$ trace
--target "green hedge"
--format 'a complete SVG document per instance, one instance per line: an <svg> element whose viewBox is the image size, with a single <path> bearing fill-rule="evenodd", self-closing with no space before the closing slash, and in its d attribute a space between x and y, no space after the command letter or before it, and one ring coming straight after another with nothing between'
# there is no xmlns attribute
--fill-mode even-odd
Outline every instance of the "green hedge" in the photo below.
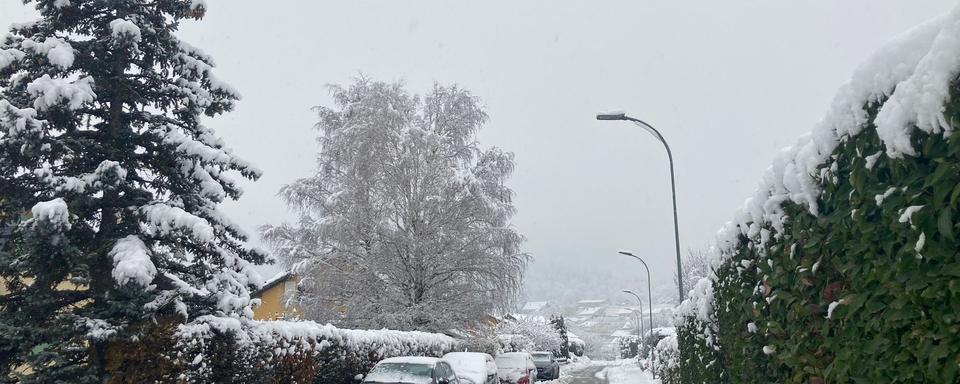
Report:
<svg viewBox="0 0 960 384"><path fill-rule="evenodd" d="M960 238L960 135L928 134L914 129L911 139L917 155L891 159L884 152L868 170L867 156L885 151L875 127L869 122L862 133L840 143L817 177L821 188L817 216L810 213L807 207L788 201L782 204L786 222L767 243L741 236L738 246L715 271L712 306L714 316L707 325L695 316L687 316L679 328L680 365L684 383L881 383L885 382L938 383L960 383ZM956 84L952 85L952 100L946 104L946 119L960 128L960 104ZM702 341L705 326L715 328L717 349L707 348ZM867 109L871 123L875 119L880 102ZM905 208L922 205L905 223Z"/></svg>

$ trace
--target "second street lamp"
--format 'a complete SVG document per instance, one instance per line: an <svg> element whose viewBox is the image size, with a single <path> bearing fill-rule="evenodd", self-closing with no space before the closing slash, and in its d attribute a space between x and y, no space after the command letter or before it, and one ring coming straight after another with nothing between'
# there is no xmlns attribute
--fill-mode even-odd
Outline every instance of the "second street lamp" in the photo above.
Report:
<svg viewBox="0 0 960 384"><path fill-rule="evenodd" d="M638 301L638 305L637 309L631 311L636 315L637 321L637 325L638 339L637 343L638 357L639 360L644 330L643 332L642 317L642 301L639 296L632 291L627 289L623 289L622 292L634 296Z"/></svg>
<svg viewBox="0 0 960 384"><path fill-rule="evenodd" d="M623 112L609 112L595 115L597 120L606 121L630 121L651 133L663 144L666 150L668 157L670 169L673 210L677 269L679 297L681 304L684 299L684 289L682 279L682 264L680 251L676 194L674 167L672 153L669 146L663 136L652 126L641 120L628 116Z"/></svg>
<svg viewBox="0 0 960 384"><path fill-rule="evenodd" d="M617 253L624 255L634 258L641 262L645 269L647 274L648 290L649 319L649 328L652 332L653 328L652 311L652 290L650 270L644 260L630 251L622 250Z"/></svg>

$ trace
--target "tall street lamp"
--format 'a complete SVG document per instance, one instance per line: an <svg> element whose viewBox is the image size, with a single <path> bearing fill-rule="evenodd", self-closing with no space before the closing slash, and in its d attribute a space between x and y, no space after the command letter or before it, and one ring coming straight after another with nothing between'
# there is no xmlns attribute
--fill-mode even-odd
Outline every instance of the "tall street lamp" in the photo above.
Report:
<svg viewBox="0 0 960 384"><path fill-rule="evenodd" d="M680 251L676 195L674 166L671 149L661 134L655 128L643 121L632 117L627 116L624 112L610 112L608 113L600 113L596 115L596 120L609 121L631 121L652 134L664 145L669 159L671 182L675 239L678 285L680 302L684 301L684 292L682 275L682 264Z"/></svg>

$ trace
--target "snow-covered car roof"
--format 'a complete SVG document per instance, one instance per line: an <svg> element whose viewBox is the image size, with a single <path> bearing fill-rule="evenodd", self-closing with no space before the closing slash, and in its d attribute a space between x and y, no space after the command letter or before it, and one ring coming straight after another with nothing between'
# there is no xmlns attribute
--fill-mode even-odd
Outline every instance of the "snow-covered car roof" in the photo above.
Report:
<svg viewBox="0 0 960 384"><path fill-rule="evenodd" d="M474 383L483 383L487 375L487 365L486 360L487 354L476 352L452 352L443 356L443 360L449 363L458 377L467 379Z"/></svg>
<svg viewBox="0 0 960 384"><path fill-rule="evenodd" d="M495 359L497 363L499 369L518 369L515 365L519 362L524 362L528 359L532 359L531 355L526 352L511 352L498 355Z"/></svg>
<svg viewBox="0 0 960 384"><path fill-rule="evenodd" d="M402 357L394 357L381 360L378 364L383 363L402 363L411 364L430 365L434 365L442 359L438 358L432 357L408 356L404 356Z"/></svg>
<svg viewBox="0 0 960 384"><path fill-rule="evenodd" d="M435 365L441 359L426 357L396 357L382 360L368 373L364 379L363 383L380 383L429 384L433 382L433 373Z"/></svg>

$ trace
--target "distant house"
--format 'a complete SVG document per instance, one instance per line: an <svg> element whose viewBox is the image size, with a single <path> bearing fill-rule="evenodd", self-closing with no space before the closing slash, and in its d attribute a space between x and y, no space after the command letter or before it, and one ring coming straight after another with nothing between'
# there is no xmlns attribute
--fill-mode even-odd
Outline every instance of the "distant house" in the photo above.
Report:
<svg viewBox="0 0 960 384"><path fill-rule="evenodd" d="M299 279L299 277L288 271L277 276L268 281L260 288L252 293L251 297L255 299L260 299L260 304L253 308L255 320L268 320L301 319L301 311L299 307L290 303L290 300L296 292Z"/></svg>
<svg viewBox="0 0 960 384"><path fill-rule="evenodd" d="M529 301L520 309L520 313L526 315L543 314L548 311L550 311L555 306L552 302L546 301Z"/></svg>
<svg viewBox="0 0 960 384"><path fill-rule="evenodd" d="M612 306L607 308L606 307L605 316L610 317L633 317L635 309L633 308L616 306Z"/></svg>
<svg viewBox="0 0 960 384"><path fill-rule="evenodd" d="M597 316L602 314L603 308L601 307L587 307L578 311L576 315L589 318Z"/></svg>
<svg viewBox="0 0 960 384"><path fill-rule="evenodd" d="M581 300L577 302L577 306L578 308L587 307L596 307L603 306L607 304L608 300L602 299L592 299L590 300Z"/></svg>

